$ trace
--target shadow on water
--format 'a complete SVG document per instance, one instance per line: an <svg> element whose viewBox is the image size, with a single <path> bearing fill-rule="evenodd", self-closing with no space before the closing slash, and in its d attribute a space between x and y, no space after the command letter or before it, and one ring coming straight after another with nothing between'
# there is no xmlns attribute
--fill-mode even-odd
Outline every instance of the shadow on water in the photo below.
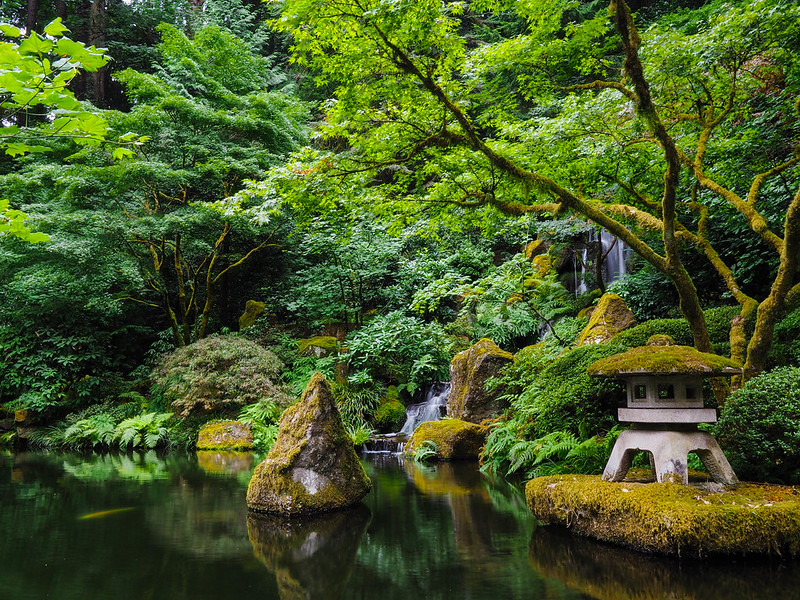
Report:
<svg viewBox="0 0 800 600"><path fill-rule="evenodd" d="M791 600L800 598L800 566L795 562L759 560L745 558L708 560L681 559L642 554L573 535L562 528L540 527L532 535L529 548L529 559L532 567L544 577L558 580L564 585L597 600L745 600L773 598Z"/></svg>
<svg viewBox="0 0 800 600"><path fill-rule="evenodd" d="M309 600L341 598L346 584L353 567L359 546L370 521L371 513L366 506L360 504L349 509L316 516L287 519L279 516L250 513L247 518L247 530L256 556L276 577L281 600L305 599Z"/></svg>

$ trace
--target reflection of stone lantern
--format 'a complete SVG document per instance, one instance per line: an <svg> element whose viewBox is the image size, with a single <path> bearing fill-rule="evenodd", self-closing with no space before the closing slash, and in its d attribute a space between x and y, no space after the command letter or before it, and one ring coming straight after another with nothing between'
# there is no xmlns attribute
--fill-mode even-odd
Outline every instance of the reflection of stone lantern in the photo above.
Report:
<svg viewBox="0 0 800 600"><path fill-rule="evenodd" d="M708 377L731 376L742 373L741 367L730 359L702 352L688 346L676 346L669 336L652 336L647 346L637 347L595 362L588 369L589 375L622 377L627 383L627 408L619 408L619 421L633 423L633 428L625 431L618 438L603 474L605 481L620 481L624 479L635 455L642 451L649 452L651 465L658 482L670 481L688 483L688 454L695 451L714 481L725 484L737 483L736 476L716 441L709 433L697 430L697 423L716 422L716 410L703 407L703 378Z"/></svg>

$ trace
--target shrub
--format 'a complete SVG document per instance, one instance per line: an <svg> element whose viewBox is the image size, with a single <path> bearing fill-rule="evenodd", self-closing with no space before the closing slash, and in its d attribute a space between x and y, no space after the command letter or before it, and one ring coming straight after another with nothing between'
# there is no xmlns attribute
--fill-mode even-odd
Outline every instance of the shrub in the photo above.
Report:
<svg viewBox="0 0 800 600"><path fill-rule="evenodd" d="M361 373L355 373L351 381L358 383L376 378L396 385L412 394L423 385L432 381L439 381L448 377L451 354L451 349L444 332L438 323L426 323L417 318L406 316L399 310L377 317L360 329L348 335L347 340L349 364Z"/></svg>
<svg viewBox="0 0 800 600"><path fill-rule="evenodd" d="M796 365L800 364L800 307L787 315L776 324L774 332L774 342L771 351L769 360L771 365L779 366Z"/></svg>
<svg viewBox="0 0 800 600"><path fill-rule="evenodd" d="M403 404L397 400L388 400L379 406L375 412L374 418L377 429L381 432L391 432L398 431L404 423L406 418L406 410Z"/></svg>
<svg viewBox="0 0 800 600"><path fill-rule="evenodd" d="M728 398L714 431L717 438L738 476L743 479L783 483L799 483L800 477L800 367L782 367L754 378Z"/></svg>
<svg viewBox="0 0 800 600"><path fill-rule="evenodd" d="M540 344L524 350L514 364L506 368L499 379L499 384L506 385L512 397L512 403L505 419L498 422L489 434L482 458L486 470L507 473L511 471L531 472L546 459L550 463L566 460L571 448L557 446L556 451L543 453L536 447L546 440L548 447L553 441L551 435L558 431L561 441L568 440L575 446L582 446L568 458L578 463L585 459L590 449L594 455L603 435L616 425L615 410L624 400L624 389L614 378L589 377L585 369L594 361L624 350L615 344L581 346L555 357L556 348ZM523 389L518 393L515 388L515 381L525 382ZM581 443L601 435L585 446Z"/></svg>
<svg viewBox="0 0 800 600"><path fill-rule="evenodd" d="M659 334L668 335L673 338L676 344L693 346L693 338L688 323L685 319L654 319L645 322L623 331L618 334L613 338L613 342L621 346L628 348L646 345L647 341L652 335Z"/></svg>
<svg viewBox="0 0 800 600"><path fill-rule="evenodd" d="M178 349L159 360L153 371L154 387L160 391L176 413L182 417L200 413L216 412L233 414L244 405L264 400L270 400L280 406L286 406L290 400L290 395L276 381L283 365L274 354L257 344L242 337L232 335L228 336L212 336Z"/></svg>

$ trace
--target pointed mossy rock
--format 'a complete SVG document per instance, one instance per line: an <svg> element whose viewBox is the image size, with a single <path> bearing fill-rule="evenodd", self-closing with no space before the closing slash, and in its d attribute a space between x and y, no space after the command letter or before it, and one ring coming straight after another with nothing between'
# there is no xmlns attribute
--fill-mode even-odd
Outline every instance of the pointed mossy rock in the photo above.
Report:
<svg viewBox="0 0 800 600"><path fill-rule="evenodd" d="M344 427L328 383L318 372L311 379L300 401L286 410L280 419L278 436L266 459L256 467L248 487L247 504L251 510L289 515L307 515L343 508L359 502L370 490L371 483L356 454L351 440Z"/></svg>
<svg viewBox="0 0 800 600"><path fill-rule="evenodd" d="M461 420L448 418L443 420L423 422L416 429L404 448L403 453L413 457L418 449L427 441L433 442L437 449L436 460L477 460L485 443L489 429L484 426Z"/></svg>
<svg viewBox="0 0 800 600"><path fill-rule="evenodd" d="M499 399L500 391L489 392L485 390L485 383L487 379L498 375L500 369L513 361L513 355L501 349L491 340L483 338L468 349L455 355L451 362L450 370L451 386L447 402L447 413L449 417L475 423L499 415L508 407L508 402Z"/></svg>
<svg viewBox="0 0 800 600"><path fill-rule="evenodd" d="M627 306L623 298L616 294L606 293L600 299L596 307L592 312L588 323L579 336L579 345L598 344L608 342L618 333L637 324L636 318Z"/></svg>
<svg viewBox="0 0 800 600"><path fill-rule="evenodd" d="M240 421L227 420L223 421L212 421L202 426L198 433L198 439L196 445L196 450L252 450L254 446L254 438L250 425Z"/></svg>

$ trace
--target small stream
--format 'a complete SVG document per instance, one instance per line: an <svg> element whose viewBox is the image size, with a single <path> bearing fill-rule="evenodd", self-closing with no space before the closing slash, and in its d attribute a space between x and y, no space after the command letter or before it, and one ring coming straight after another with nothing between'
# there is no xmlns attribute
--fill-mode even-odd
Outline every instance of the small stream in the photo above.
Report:
<svg viewBox="0 0 800 600"><path fill-rule="evenodd" d="M425 467L391 454L368 455L362 460L374 487L358 507L313 518L291 520L248 514L245 504L246 485L258 457L246 453L94 454L30 452L13 454L0 452L0 598L7 600L186 600L355 599L498 599L536 598L552 600L597 599L632 599L753 600L800 597L800 569L795 562L741 560L705 563L650 557L583 540L547 527L537 527L518 489L501 481L492 481L481 475L474 464L447 464Z"/></svg>

